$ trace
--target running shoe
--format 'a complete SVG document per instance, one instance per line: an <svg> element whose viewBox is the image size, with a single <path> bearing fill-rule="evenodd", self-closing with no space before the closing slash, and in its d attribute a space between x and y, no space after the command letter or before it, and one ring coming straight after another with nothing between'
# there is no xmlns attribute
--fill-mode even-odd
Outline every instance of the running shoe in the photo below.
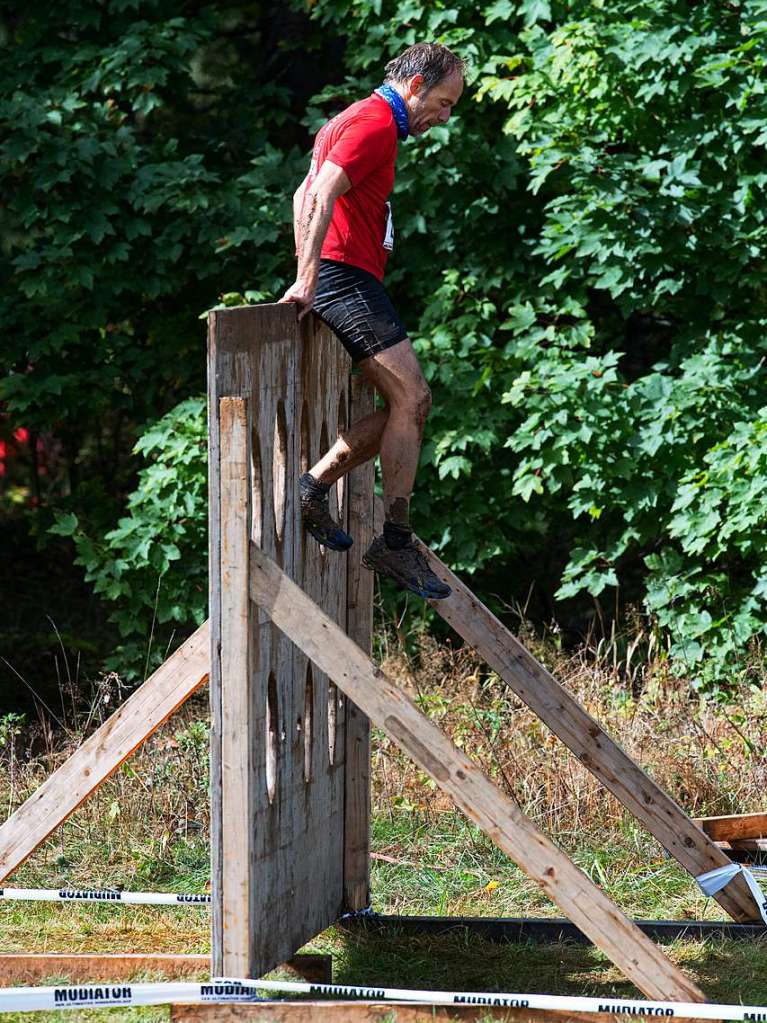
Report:
<svg viewBox="0 0 767 1023"><path fill-rule="evenodd" d="M312 494L302 491L301 496L301 508L302 520L307 531L321 544L334 551L346 551L352 546L353 540L332 517L329 511L329 497L327 492L321 496L316 493Z"/></svg>
<svg viewBox="0 0 767 1023"><path fill-rule="evenodd" d="M452 592L450 587L439 579L431 569L425 556L411 540L406 546L400 549L392 549L387 546L383 536L376 536L362 558L362 563L368 568L390 578L402 587L426 599L445 599Z"/></svg>

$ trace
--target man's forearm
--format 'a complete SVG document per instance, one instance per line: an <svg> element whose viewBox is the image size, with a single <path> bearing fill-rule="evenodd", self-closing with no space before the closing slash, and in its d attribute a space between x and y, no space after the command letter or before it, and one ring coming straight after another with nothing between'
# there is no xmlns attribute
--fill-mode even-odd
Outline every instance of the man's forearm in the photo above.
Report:
<svg viewBox="0 0 767 1023"><path fill-rule="evenodd" d="M300 188L294 195L293 200L293 221L295 249L296 258L298 257L299 245L299 224L303 202L304 189Z"/></svg>
<svg viewBox="0 0 767 1023"><path fill-rule="evenodd" d="M331 221L334 206L334 202L308 189L305 193L297 216L294 222L297 259L298 263L297 280L315 281L318 274L321 249Z"/></svg>

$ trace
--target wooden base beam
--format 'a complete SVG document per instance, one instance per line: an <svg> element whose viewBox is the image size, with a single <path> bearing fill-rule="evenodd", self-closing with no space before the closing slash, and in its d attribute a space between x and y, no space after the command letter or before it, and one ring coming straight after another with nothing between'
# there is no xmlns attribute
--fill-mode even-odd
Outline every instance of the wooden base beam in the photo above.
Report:
<svg viewBox="0 0 767 1023"><path fill-rule="evenodd" d="M484 1023L491 1020L506 1023L625 1023L626 1017L605 1013L562 1012L556 1011L484 1006L446 1006L392 1002L300 1002L266 1002L255 1005L171 1005L171 1019L176 1023L434 1023L438 1021L463 1021L467 1023Z"/></svg>
<svg viewBox="0 0 767 1023"><path fill-rule="evenodd" d="M129 980L141 974L149 973L165 980L179 980L202 973L209 977L211 970L211 957L206 954L156 954L128 953L106 954L30 953L0 954L0 987L38 985L48 978L65 979L65 983L111 983ZM279 968L311 983L332 983L332 956L322 954L304 954L294 956Z"/></svg>

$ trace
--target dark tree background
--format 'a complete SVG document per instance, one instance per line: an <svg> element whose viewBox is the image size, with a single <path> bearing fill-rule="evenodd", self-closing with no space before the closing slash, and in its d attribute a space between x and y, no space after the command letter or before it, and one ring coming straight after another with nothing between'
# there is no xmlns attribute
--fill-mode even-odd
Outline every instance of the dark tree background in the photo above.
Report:
<svg viewBox="0 0 767 1023"><path fill-rule="evenodd" d="M470 60L466 92L450 124L400 148L395 196L397 245L386 281L410 331L434 394L413 509L415 527L512 624L519 605L538 623L558 622L566 643L618 628L622 655L661 657L708 692L725 697L734 680L761 681L761 645L767 620L767 403L765 399L765 190L767 1L618 0L609 6L532 0L422 5L412 0L229 5L122 0L82 3L0 4L0 204L2 371L0 378L0 503L3 513L0 648L5 707L23 705L31 686L56 701L69 673L90 680L109 667L135 682L205 616L205 531L204 312L214 304L277 299L293 276L291 195L306 170L312 136L324 119L378 85L385 62L417 39L439 39ZM426 609L409 608L411 627L435 627Z"/></svg>

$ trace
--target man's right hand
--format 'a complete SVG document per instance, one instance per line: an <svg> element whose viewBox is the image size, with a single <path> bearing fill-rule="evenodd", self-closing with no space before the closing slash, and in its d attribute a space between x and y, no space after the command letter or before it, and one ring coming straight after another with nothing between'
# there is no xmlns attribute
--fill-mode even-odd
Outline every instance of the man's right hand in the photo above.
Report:
<svg viewBox="0 0 767 1023"><path fill-rule="evenodd" d="M311 311L316 293L316 285L311 287L298 280L285 292L279 303L294 302L299 306L298 313L299 322L305 315Z"/></svg>

